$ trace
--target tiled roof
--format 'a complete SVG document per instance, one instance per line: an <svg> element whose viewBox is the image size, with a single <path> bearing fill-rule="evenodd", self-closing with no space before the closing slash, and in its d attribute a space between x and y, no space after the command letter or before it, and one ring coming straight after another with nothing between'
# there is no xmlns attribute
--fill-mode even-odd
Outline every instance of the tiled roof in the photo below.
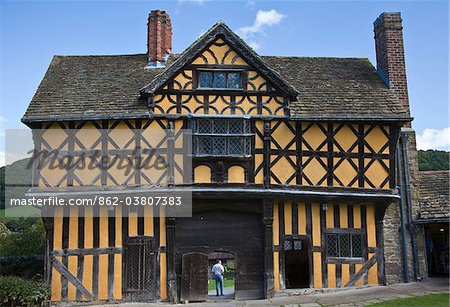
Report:
<svg viewBox="0 0 450 307"><path fill-rule="evenodd" d="M420 175L419 186L420 218L424 219L450 218L449 191L449 179L450 171L420 171Z"/></svg>
<svg viewBox="0 0 450 307"><path fill-rule="evenodd" d="M165 69L144 69L147 63L146 54L102 56L55 56L23 118L25 122L56 120L99 118L149 117L147 103L140 95L140 89L150 83L157 75L162 73ZM408 118L399 101L392 91L387 88L368 59L352 58L318 58L262 56L263 61L299 92L297 100L290 105L292 118L317 119L377 119L381 120L398 119L408 120ZM174 55L168 61L172 61L179 56Z"/></svg>

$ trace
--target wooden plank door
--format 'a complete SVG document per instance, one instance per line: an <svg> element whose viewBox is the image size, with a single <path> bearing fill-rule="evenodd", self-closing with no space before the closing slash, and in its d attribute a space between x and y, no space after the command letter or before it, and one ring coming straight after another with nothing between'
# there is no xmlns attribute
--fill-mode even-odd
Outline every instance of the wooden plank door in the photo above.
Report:
<svg viewBox="0 0 450 307"><path fill-rule="evenodd" d="M149 237L139 236L137 237L130 237L125 240L124 249L124 281L123 290L125 299L129 301L152 301L156 299L156 258L154 237Z"/></svg>
<svg viewBox="0 0 450 307"><path fill-rule="evenodd" d="M189 253L183 254L182 259L182 268L181 291L181 301L206 301L208 294L208 255L203 253L193 252Z"/></svg>

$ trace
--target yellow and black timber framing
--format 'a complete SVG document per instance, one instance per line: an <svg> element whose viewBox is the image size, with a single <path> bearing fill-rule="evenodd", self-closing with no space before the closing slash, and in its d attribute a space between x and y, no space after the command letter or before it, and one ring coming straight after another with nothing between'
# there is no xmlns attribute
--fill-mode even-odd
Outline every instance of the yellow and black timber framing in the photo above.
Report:
<svg viewBox="0 0 450 307"><path fill-rule="evenodd" d="M22 121L33 129L36 151L58 150L61 155L76 155L98 152L111 158L126 156L132 161L151 161L152 157L144 150L154 148L174 163L168 171L134 168L129 173L115 166L90 169L73 167L67 171L50 168L48 163L34 173L34 184L29 195L99 195L121 191L132 193L151 193L154 186L169 186L174 191L191 191L193 198L192 218L167 217L164 208L141 206L134 208L119 206L112 208L87 207L55 209L44 221L47 233L46 281L51 285L51 301L56 302L114 301L147 301L164 300L174 303L186 298L183 256L192 253L207 255L219 252L233 254L236 262L235 299L270 298L278 291L294 287L334 288L385 283L383 256L383 219L386 208L399 200L396 184L396 149L401 126L410 120L398 100L377 75L372 65L364 59L318 60L318 67L346 67L349 74L361 69L361 74L345 82L361 81L360 91L348 110L341 103L337 116L326 97L322 113L305 114L307 95L315 96L314 86L298 92L291 83L301 89L300 75L285 75L273 69L222 22L215 25L181 55L170 56L166 68L145 69L146 56L126 56L117 69L122 71L124 85L136 74L140 74L124 92L131 92L129 99L134 102L116 110L107 90L91 98L106 101L106 111L74 113L69 116L55 105L48 117L39 108L46 103L42 93L59 92L53 86L57 76L63 73L72 60L81 61L83 57L55 59ZM192 175L188 178L183 172L185 142L182 134L185 129L192 131L194 151L199 149L200 138L237 137L213 132L215 125L223 124L229 130L233 121L241 128L242 154L192 154ZM237 73L242 77L238 89L200 88L199 77L203 71ZM104 69L117 59L86 58L87 64L76 64L81 69ZM316 65L294 58L266 59L271 63ZM291 264L301 257L302 280L297 280ZM361 108L350 114L343 114L362 101L372 108L368 111ZM81 109L88 98L79 97ZM314 99L309 109L320 108ZM144 262L135 259L147 254ZM204 273L209 268L198 268ZM206 131L200 131L200 123Z"/></svg>

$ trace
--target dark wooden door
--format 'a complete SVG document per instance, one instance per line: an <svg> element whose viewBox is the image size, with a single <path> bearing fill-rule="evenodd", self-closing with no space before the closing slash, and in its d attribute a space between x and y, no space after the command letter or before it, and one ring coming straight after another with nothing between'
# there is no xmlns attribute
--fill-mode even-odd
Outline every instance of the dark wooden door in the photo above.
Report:
<svg viewBox="0 0 450 307"><path fill-rule="evenodd" d="M123 260L124 264L124 287L123 285L124 298L129 301L151 301L156 299L156 280L155 276L156 266L156 258L154 238L150 237L138 236L140 237L130 237L125 240L124 245L124 256Z"/></svg>
<svg viewBox="0 0 450 307"><path fill-rule="evenodd" d="M187 253L182 255L182 267L181 290L181 301L206 301L208 294L208 256L205 254L196 252Z"/></svg>

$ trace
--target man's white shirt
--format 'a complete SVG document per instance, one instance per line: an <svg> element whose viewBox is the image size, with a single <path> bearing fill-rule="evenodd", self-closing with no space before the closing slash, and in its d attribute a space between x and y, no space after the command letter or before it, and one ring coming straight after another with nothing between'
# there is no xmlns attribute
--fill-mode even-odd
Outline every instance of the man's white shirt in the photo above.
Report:
<svg viewBox="0 0 450 307"><path fill-rule="evenodd" d="M220 264L219 263L215 264L212 268L212 272L215 274L213 275L222 275L224 271L224 267Z"/></svg>

